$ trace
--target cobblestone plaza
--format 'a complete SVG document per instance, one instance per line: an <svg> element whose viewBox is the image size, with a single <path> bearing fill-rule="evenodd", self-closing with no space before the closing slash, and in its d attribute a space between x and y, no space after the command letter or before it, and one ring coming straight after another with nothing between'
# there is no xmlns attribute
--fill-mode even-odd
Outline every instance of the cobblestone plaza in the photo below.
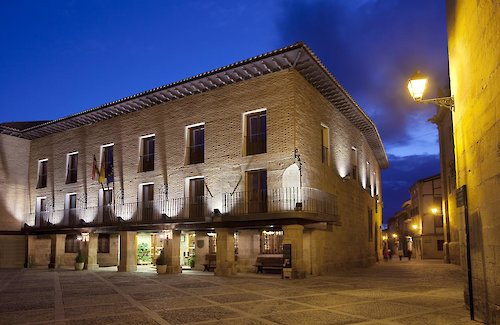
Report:
<svg viewBox="0 0 500 325"><path fill-rule="evenodd" d="M299 280L282 280L278 274L241 274L231 277L214 277L212 272L186 272L175 275L157 275L152 268L145 268L133 273L117 273L115 268L102 268L96 271L49 270L43 269L0 270L0 324L271 324L473 324L463 303L463 280L459 267L437 261L405 261L393 260L386 263L380 262L373 267L342 272L335 276L312 277Z"/></svg>

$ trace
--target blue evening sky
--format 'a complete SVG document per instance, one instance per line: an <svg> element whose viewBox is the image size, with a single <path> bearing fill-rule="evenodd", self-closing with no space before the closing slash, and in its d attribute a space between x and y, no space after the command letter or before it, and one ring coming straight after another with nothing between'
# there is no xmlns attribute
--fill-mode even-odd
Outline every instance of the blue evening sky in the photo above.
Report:
<svg viewBox="0 0 500 325"><path fill-rule="evenodd" d="M434 88L448 86L448 73L445 0L270 0L138 1L67 0L62 1L1 1L0 6L0 95L2 102L0 109L0 122L56 119L152 88L175 81L300 41L305 41L377 125L388 154L391 167L383 173L384 220L390 217L409 196L408 189L415 180L440 172L436 126L426 121L436 110L432 107L413 104L407 94L406 80L417 68L431 76Z"/></svg>

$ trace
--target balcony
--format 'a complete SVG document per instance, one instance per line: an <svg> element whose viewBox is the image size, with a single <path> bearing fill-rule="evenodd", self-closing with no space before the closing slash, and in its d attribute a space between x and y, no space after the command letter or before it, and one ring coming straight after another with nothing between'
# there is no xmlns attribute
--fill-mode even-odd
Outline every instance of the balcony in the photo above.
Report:
<svg viewBox="0 0 500 325"><path fill-rule="evenodd" d="M285 188L269 189L257 191L250 191L224 194L223 201L223 218L232 218L244 217L245 220L253 219L255 220L293 218L302 218L311 220L333 222L339 222L337 202L337 196L312 188L301 187L303 188Z"/></svg>
<svg viewBox="0 0 500 325"><path fill-rule="evenodd" d="M43 211L26 215L25 220L26 225L30 227L43 229L52 228L65 228L88 227L111 226L159 224L172 222L193 221L204 221L206 217L212 216L209 208L211 204L209 197L199 197L191 198L187 197L174 199L109 205L59 210Z"/></svg>

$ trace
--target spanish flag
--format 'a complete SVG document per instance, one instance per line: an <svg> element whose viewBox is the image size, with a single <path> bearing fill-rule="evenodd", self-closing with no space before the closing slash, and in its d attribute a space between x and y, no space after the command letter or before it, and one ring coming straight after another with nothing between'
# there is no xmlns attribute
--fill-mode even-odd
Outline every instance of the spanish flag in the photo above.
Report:
<svg viewBox="0 0 500 325"><path fill-rule="evenodd" d="M105 159L102 159L101 162L101 166L100 170L98 174L99 174L98 182L101 184L103 184L104 183L106 179L105 170Z"/></svg>

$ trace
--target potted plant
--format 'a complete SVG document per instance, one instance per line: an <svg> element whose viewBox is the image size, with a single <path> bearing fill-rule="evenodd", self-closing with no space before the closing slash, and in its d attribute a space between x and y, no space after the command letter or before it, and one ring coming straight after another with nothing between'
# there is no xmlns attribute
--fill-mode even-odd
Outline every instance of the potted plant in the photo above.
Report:
<svg viewBox="0 0 500 325"><path fill-rule="evenodd" d="M196 256L194 254L192 255L191 256L188 261L189 265L191 268L192 270L195 266L195 260Z"/></svg>
<svg viewBox="0 0 500 325"><path fill-rule="evenodd" d="M161 250L161 252L159 256L156 260L157 273L160 274L165 274L167 270L167 258L164 252L164 250Z"/></svg>
<svg viewBox="0 0 500 325"><path fill-rule="evenodd" d="M75 270L83 270L85 261L85 257L80 253L78 253L78 254L75 258Z"/></svg>

